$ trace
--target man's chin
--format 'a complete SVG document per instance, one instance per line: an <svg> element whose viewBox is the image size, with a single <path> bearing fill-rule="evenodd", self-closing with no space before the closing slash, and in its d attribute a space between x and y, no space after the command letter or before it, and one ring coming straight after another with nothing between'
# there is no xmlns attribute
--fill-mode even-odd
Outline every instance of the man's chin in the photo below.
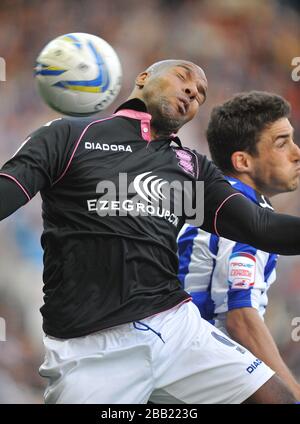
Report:
<svg viewBox="0 0 300 424"><path fill-rule="evenodd" d="M175 107L169 103L165 103L161 104L160 110L156 111L152 114L152 119L151 123L158 131L162 133L167 134L177 133L182 126L186 123L185 119Z"/></svg>
<svg viewBox="0 0 300 424"><path fill-rule="evenodd" d="M160 132L166 134L168 134L177 133L182 126L183 124L173 119L171 120L164 117L157 121L152 121L152 125Z"/></svg>

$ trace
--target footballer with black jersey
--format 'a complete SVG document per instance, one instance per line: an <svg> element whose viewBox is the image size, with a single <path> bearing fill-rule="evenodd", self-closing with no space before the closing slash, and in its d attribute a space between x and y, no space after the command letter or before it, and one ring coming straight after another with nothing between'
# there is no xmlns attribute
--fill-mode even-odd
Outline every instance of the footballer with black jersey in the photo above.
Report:
<svg viewBox="0 0 300 424"><path fill-rule="evenodd" d="M99 193L99 183L106 181L119 188L121 173L139 193L140 186L154 188L149 198L160 194L159 184L204 181L204 220L201 228L224 237L253 245L260 249L289 255L300 253L300 218L276 214L258 207L232 188L217 168L205 156L184 147L175 135L182 126L193 118L206 98L207 80L201 68L188 61L170 60L156 63L137 76L131 97L109 118L91 121L60 119L50 122L33 133L0 171L0 220L5 218L30 200L39 190L43 199L42 210L44 229L41 242L44 250L44 304L41 308L46 356L39 373L50 381L44 395L46 403L145 403L150 399L156 403L240 403L245 402L268 403L293 403L294 399L272 370L237 343L231 342L218 330L202 319L187 293L181 289L177 276L178 268L176 237L186 218L184 214L177 216L174 211L174 198L171 198L170 209L161 213L129 213L130 198L125 199L128 213L101 214L98 209L103 193ZM117 199L113 204L116 211L121 203ZM253 373L246 371L258 363ZM190 203L195 199L192 191ZM107 205L102 201L103 210Z"/></svg>

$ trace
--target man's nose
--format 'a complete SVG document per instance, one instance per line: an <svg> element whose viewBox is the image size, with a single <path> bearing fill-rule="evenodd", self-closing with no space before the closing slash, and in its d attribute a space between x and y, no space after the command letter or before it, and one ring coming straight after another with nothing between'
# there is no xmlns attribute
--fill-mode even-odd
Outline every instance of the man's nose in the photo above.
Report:
<svg viewBox="0 0 300 424"><path fill-rule="evenodd" d="M293 148L294 146L293 154L295 159L293 160L300 161L300 150L299 146L295 143L294 144Z"/></svg>
<svg viewBox="0 0 300 424"><path fill-rule="evenodd" d="M190 84L186 87L185 88L185 92L191 100L195 98L197 94L197 89L196 85Z"/></svg>

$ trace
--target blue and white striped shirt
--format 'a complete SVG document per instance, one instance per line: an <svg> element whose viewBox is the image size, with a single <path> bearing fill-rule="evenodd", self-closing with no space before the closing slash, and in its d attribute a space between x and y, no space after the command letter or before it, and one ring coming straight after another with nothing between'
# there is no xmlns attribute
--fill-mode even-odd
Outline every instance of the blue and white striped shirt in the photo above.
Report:
<svg viewBox="0 0 300 424"><path fill-rule="evenodd" d="M220 327L224 328L225 313L230 310L245 307L252 307L257 309L262 319L268 302L267 292L270 286L275 280L276 274L275 269L278 255L259 250L249 245L239 243L208 233L201 229L186 224L178 235L179 277L184 289L192 295L194 303L198 306L202 317ZM273 209L268 199L258 193L251 187L232 177L227 177L228 181L238 190L251 200L262 207Z"/></svg>

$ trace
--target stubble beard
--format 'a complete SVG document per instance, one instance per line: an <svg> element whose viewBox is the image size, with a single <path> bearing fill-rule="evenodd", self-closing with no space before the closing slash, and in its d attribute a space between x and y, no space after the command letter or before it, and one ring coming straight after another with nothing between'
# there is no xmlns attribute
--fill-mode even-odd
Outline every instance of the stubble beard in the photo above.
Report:
<svg viewBox="0 0 300 424"><path fill-rule="evenodd" d="M178 130L184 125L185 121L181 118L176 118L172 115L174 115L174 109L168 100L164 98L160 98L158 102L156 103L155 108L152 112L152 119L151 124L156 131L158 136L169 135L173 133L177 133Z"/></svg>

